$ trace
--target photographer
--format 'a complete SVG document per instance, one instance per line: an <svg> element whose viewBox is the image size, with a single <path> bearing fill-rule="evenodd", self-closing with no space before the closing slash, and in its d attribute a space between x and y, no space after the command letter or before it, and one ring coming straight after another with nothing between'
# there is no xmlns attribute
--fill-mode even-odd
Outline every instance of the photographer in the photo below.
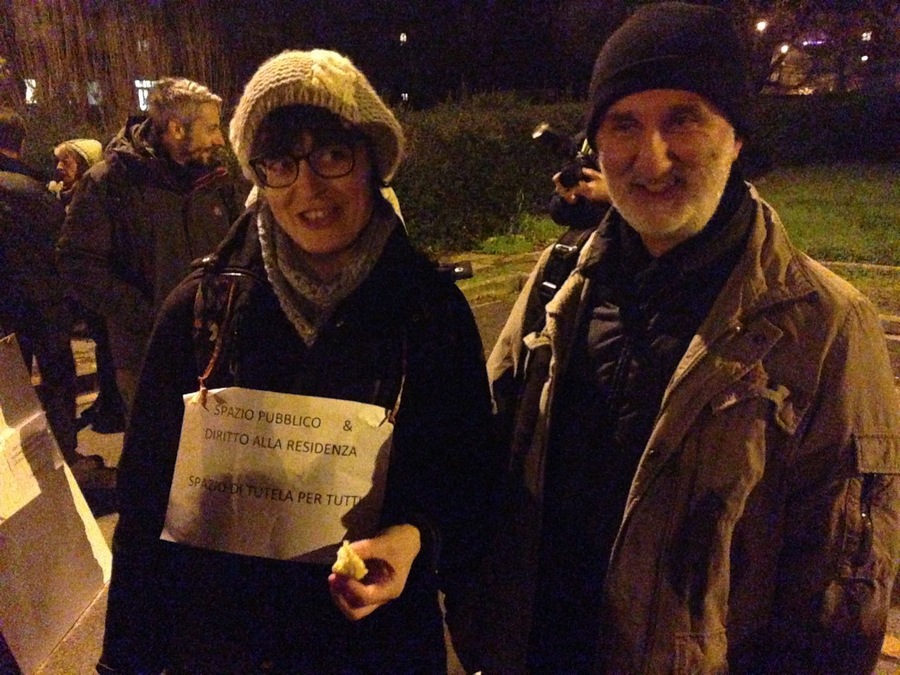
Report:
<svg viewBox="0 0 900 675"><path fill-rule="evenodd" d="M553 176L555 191L550 200L549 210L552 220L562 226L580 230L594 227L598 224L609 207L609 195L604 177L599 170L596 154L592 152L585 142L585 133L581 132L571 139L571 147L578 148L573 157L562 169Z"/></svg>

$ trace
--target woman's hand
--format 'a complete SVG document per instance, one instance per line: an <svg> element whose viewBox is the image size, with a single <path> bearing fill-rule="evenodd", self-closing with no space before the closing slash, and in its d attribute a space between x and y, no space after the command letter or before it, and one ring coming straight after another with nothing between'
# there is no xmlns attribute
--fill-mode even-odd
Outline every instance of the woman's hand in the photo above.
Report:
<svg viewBox="0 0 900 675"><path fill-rule="evenodd" d="M419 530L415 526L403 524L387 528L373 538L361 540L351 543L353 549L365 562L369 572L360 582L343 575L332 573L328 579L331 595L336 605L347 618L354 621L364 618L381 606L400 596L404 589L413 562L420 551L421 543Z"/></svg>
<svg viewBox="0 0 900 675"><path fill-rule="evenodd" d="M601 172L591 168L586 167L582 169L585 179L579 182L573 188L566 188L559 181L560 173L554 174L553 179L556 191L567 203L574 203L580 196L591 202L609 202L609 194L605 178Z"/></svg>

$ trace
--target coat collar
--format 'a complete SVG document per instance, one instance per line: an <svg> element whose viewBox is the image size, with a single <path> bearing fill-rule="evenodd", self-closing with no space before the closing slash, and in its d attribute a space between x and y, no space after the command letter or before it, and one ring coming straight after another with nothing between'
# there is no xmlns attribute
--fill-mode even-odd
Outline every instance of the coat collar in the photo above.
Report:
<svg viewBox="0 0 900 675"><path fill-rule="evenodd" d="M709 314L683 356L665 392L656 424L634 479L628 509L644 491L682 441L703 409L725 390L745 377L765 377L765 373L751 372L761 369L760 362L782 337L782 331L769 317L770 310L785 304L814 300L815 291L801 253L793 247L776 213L752 190L756 206L754 225L746 248Z"/></svg>

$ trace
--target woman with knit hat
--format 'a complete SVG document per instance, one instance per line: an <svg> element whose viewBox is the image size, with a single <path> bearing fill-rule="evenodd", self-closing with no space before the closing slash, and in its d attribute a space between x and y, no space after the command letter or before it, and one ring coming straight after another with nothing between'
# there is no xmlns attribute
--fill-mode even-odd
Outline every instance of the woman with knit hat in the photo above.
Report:
<svg viewBox="0 0 900 675"><path fill-rule="evenodd" d="M68 206L75 185L89 168L103 159L103 148L99 141L88 138L79 138L65 141L56 146L53 151L54 156L57 161L56 168L56 173L59 180L50 182L48 188L62 200L64 206Z"/></svg>
<svg viewBox="0 0 900 675"><path fill-rule="evenodd" d="M120 517L114 539L114 562L100 672L140 672L427 673L447 672L438 590L445 592L449 618L479 560L496 463L487 440L490 410L480 337L462 292L411 246L398 216L381 192L400 166L405 141L400 125L365 77L348 59L329 50L283 52L265 62L247 84L230 125L230 138L243 171L260 193L215 252L171 294L156 322L120 464ZM330 445L362 419L386 437L363 495L350 489L337 468L327 488L313 493L301 487L305 470L268 471L265 459L285 449L366 456L367 444ZM295 426L283 440L275 426L266 427L267 450L241 451L241 435L214 426L232 418L288 421ZM338 519L319 515L308 534L302 521L295 532L283 523L349 492L356 505ZM372 417L350 417L323 443L314 443L316 421L345 406L381 411ZM342 538L365 567L358 575L331 565ZM193 453L190 418L211 419L201 435L222 441ZM262 527L243 527L274 501L286 502ZM260 395L287 407L278 416L247 403ZM182 471L193 460L203 467L181 481ZM296 555L298 540L324 541ZM344 467L345 457L324 457L327 467ZM210 466L230 462L228 474L216 474ZM312 414L290 406L302 397ZM182 506L199 492L197 508ZM247 460L254 466L249 473L237 466Z"/></svg>
<svg viewBox="0 0 900 675"><path fill-rule="evenodd" d="M89 336L94 341L98 391L97 396L92 404L82 411L75 424L78 430L90 426L96 433L121 433L125 427L124 405L115 377L115 367L105 320L100 314L85 308L69 289L69 301L77 324L83 322ZM77 184L88 170L103 159L103 146L99 141L89 138L77 138L64 141L56 146L53 151L54 157L57 161L56 173L59 180L49 182L48 189L58 197L67 211Z"/></svg>

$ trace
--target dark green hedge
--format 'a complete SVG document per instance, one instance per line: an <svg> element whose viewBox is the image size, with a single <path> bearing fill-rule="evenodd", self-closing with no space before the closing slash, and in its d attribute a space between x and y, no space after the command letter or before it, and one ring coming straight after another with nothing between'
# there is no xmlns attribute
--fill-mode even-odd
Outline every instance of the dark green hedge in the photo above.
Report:
<svg viewBox="0 0 900 675"><path fill-rule="evenodd" d="M564 161L532 139L532 131L542 120L568 135L580 130L586 103L581 101L539 105L510 93L474 96L463 103L449 102L424 111L398 110L398 114L409 138L408 156L394 184L412 235L422 245L433 250L465 250L493 235L515 233L522 213L545 213L552 188L551 177ZM776 166L849 161L896 162L900 156L900 93L762 97L755 108L755 136L741 155L749 174L756 175ZM87 134L103 140L115 130L70 129L63 106L30 109L26 159L36 165L52 168L52 147L61 140Z"/></svg>
<svg viewBox="0 0 900 675"><path fill-rule="evenodd" d="M424 111L401 111L401 120L410 138L409 157L394 182L413 237L421 244L434 249L464 249L491 236L515 231L520 213L545 213L552 186L549 179L562 163L532 140L531 131L542 120L570 134L577 131L583 119L585 102L537 105L507 94L477 97L464 104L449 103ZM900 159L900 93L873 94L761 97L754 112L756 122L753 140L746 144L742 156L745 172L753 178L777 166L853 161L890 162Z"/></svg>
<svg viewBox="0 0 900 675"><path fill-rule="evenodd" d="M755 109L757 146L769 155L772 165L779 166L858 161L884 162L895 161L900 157L900 92L873 94L830 94L810 96L766 96L759 99Z"/></svg>
<svg viewBox="0 0 900 675"><path fill-rule="evenodd" d="M401 111L400 117L409 139L408 156L394 184L412 235L419 242L433 249L465 249L490 236L514 232L521 213L544 210L552 189L551 177L563 161L532 139L532 131L543 120L569 134L578 131L583 104L532 105L506 93L474 97L465 104L447 103L425 111Z"/></svg>

